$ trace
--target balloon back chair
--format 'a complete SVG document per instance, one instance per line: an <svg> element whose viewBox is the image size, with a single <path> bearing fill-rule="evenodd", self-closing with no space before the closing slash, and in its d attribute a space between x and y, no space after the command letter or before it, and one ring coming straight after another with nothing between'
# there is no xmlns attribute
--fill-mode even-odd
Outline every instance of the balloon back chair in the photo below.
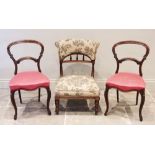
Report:
<svg viewBox="0 0 155 155"><path fill-rule="evenodd" d="M94 41L81 39L69 39L65 40L62 40L55 43L56 47L57 47L59 52L60 72L60 78L57 83L55 90L55 104L56 108L55 110L56 114L59 114L59 100L62 99L94 99L95 101L95 112L96 116L98 112L99 102L100 97L99 96L99 88L94 79L94 68L96 56L97 49L99 45L99 43ZM63 76L63 64L67 64L65 63L90 63L92 66L91 76L79 75L69 75Z"/></svg>
<svg viewBox="0 0 155 155"><path fill-rule="evenodd" d="M136 99L136 106L138 103L138 99L139 93L141 96L141 101L139 111L139 118L141 122L143 119L142 114L142 110L145 100L145 83L142 77L143 76L142 71L142 66L144 61L148 55L149 53L149 46L144 43L136 41L122 41L117 43L112 47L112 50L117 63L117 68L115 74L113 75L107 80L106 85L105 94L104 92L105 97L106 107L105 116L107 115L109 107L109 103L108 96L109 89L114 88L117 90L117 102L119 102L119 91L128 92L132 91L136 91L137 92ZM141 60L138 60L134 58L131 58L127 57L119 59L117 55L116 48L119 46L124 45L128 45L126 44L134 45L138 45L143 47L146 49L145 54ZM122 62L124 62L125 61L132 61L139 65L139 74L128 72L119 72L119 67Z"/></svg>
<svg viewBox="0 0 155 155"><path fill-rule="evenodd" d="M14 96L16 91L18 91L19 95L20 103L22 103L21 90L31 91L34 90L39 89L38 94L38 101L40 101L41 88L45 88L47 91L48 96L47 99L47 111L50 116L51 114L51 110L50 112L49 105L51 96L50 83L49 79L43 74L41 72L40 64L40 60L42 57L44 51L44 47L43 44L37 41L33 40L19 40L21 41L16 41L9 44L7 48L8 53L10 57L13 61L15 66L14 76L13 77L10 81L9 85L10 89L10 93L11 101L13 105L15 112L14 116L14 120L18 119L17 118L17 108ZM21 44L32 44L36 46L40 46L41 49L40 54L38 58L35 58L30 56L22 57L18 59L15 58L12 53L14 52L12 51L11 53L11 48L14 46ZM19 72L18 74L18 64L26 60L31 60L37 63L38 71L29 71Z"/></svg>

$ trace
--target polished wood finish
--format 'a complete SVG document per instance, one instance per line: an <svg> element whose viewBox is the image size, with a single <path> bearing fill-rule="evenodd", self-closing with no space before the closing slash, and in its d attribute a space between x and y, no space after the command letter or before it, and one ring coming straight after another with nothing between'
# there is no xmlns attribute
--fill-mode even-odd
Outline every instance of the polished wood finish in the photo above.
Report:
<svg viewBox="0 0 155 155"><path fill-rule="evenodd" d="M64 59L59 58L60 66L60 75L62 78L63 74L63 64L66 63L91 63L92 65L91 76L94 77L95 67L94 69L95 61L96 60L91 60L91 58L87 55L79 52L75 52L75 53L70 54L63 58ZM61 96L55 95L55 110L56 114L59 114L59 109L60 99L78 99L76 100L81 99L94 99L95 101L95 115L97 115L98 114L99 104L100 97L98 96L92 96L94 97L90 96ZM75 60L74 58L75 56Z"/></svg>
<svg viewBox="0 0 155 155"><path fill-rule="evenodd" d="M39 72L41 72L40 63L40 59L42 58L44 50L44 48L43 44L35 40L18 40L20 41L16 41L9 44L7 48L7 51L10 57L13 61L15 66L15 69L14 74L16 75L18 72L18 64L20 64L20 62L27 60L31 60L35 62L36 64L37 62L37 67ZM41 49L40 52L40 54L38 58L36 58L29 56L23 57L16 60L11 51L11 47L17 45L22 44L26 44L24 43L29 43L37 45L39 45ZM12 91L10 93L11 101L13 105L15 112L14 118L16 121L17 117L17 108L16 103L14 97L16 91L18 91L20 102L21 103L22 103L21 90L26 90L27 89L20 89L20 90ZM51 91L49 87L39 87L38 94L38 101L40 101L41 88L45 88L47 92L47 111L50 116L51 114L51 110L50 112L49 106L51 95ZM28 89L27 91L29 91Z"/></svg>
<svg viewBox="0 0 155 155"><path fill-rule="evenodd" d="M122 62L127 61L132 61L136 63L138 66L139 64L139 75L143 77L142 68L143 63L147 57L149 53L149 46L147 44L137 41L122 41L117 43L112 47L112 51L114 55L114 59L115 58L117 63L117 67L115 73L118 73L119 71L119 67ZM126 45L128 44L132 44L139 45L143 46L146 50L144 55L142 59L141 60L141 61L134 58L128 58L128 57L120 59L117 57L116 48L118 46L122 45ZM144 89L139 91L135 90L131 90L131 91L135 91L137 92L136 97L136 106L138 103L138 99L140 93L141 96L141 101L139 111L139 118L141 122L143 120L142 113L143 106L145 102L145 89ZM117 89L116 92L117 90L117 102L119 102L119 91L121 91L123 90L118 90L117 88L113 87L109 87L107 84L106 87L104 94L106 105L105 116L107 115L109 108L109 103L108 94L110 89L112 88ZM128 92L129 91L122 91L124 92Z"/></svg>

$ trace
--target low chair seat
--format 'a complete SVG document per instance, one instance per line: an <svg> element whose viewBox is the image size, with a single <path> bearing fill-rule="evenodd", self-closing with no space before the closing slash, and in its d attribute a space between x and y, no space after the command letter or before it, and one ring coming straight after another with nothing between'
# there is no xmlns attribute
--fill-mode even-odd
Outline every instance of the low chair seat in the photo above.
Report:
<svg viewBox="0 0 155 155"><path fill-rule="evenodd" d="M40 87L48 87L50 82L48 78L43 74L39 72L35 71L30 71L26 72L21 72L15 75L11 80L9 85L11 90L17 90L21 89L28 90L32 90L36 89Z"/></svg>
<svg viewBox="0 0 155 155"><path fill-rule="evenodd" d="M142 77L138 74L132 73L120 72L116 74L111 76L107 81L106 84L107 85L110 87L116 88L123 91L141 90L145 88L145 83Z"/></svg>
<svg viewBox="0 0 155 155"><path fill-rule="evenodd" d="M97 84L94 79L94 78L86 76L78 75L72 75L70 76L65 76L60 78L57 83L55 91L57 97L58 96L84 96L88 97L91 96L91 97L95 96L99 96L99 88Z"/></svg>

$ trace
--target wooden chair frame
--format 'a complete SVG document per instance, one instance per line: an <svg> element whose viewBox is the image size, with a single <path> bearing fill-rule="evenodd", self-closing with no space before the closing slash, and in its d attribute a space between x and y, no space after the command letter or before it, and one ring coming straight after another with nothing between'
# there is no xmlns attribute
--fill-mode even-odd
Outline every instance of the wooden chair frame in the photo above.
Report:
<svg viewBox="0 0 155 155"><path fill-rule="evenodd" d="M117 67L115 73L118 73L119 71L119 67L122 62L127 61L132 61L136 63L138 66L139 64L139 75L142 76L143 76L142 71L142 67L143 63L147 57L149 53L149 48L147 44L137 41L122 41L117 43L112 47L112 51L114 55L114 59L115 58L117 63ZM118 47L120 45L126 45L128 44L134 44L143 46L146 50L145 54L140 62L139 60L138 60L134 58L128 58L130 57L119 59L118 59L116 51L116 47ZM138 97L140 93L141 96L141 102L139 110L139 118L141 122L143 119L142 115L142 111L145 100L145 89L143 89L139 91L135 90L131 90L131 91L135 91L137 92L136 99L136 106L138 103ZM117 88L113 87L109 87L107 84L106 86L105 93L104 93L106 105L105 117L107 115L109 108L109 104L108 95L109 89L113 88L115 89ZM121 92L122 90L117 89L116 91L117 95L117 102L119 102L119 92L120 90ZM122 92L130 92L128 91L124 91Z"/></svg>
<svg viewBox="0 0 155 155"><path fill-rule="evenodd" d="M40 64L40 60L42 57L44 51L44 47L43 44L35 40L18 40L20 41L16 41L9 44L7 48L7 51L11 59L13 60L15 67L14 75L16 75L18 71L18 64L21 64L19 63L25 60L31 60L35 62L36 64L37 62L38 71L41 72ZM40 57L36 58L30 56L22 57L17 60L14 57L11 51L11 47L16 45L19 44L23 44L25 43L29 43L39 45L41 47L41 51L39 56ZM31 90L24 89L21 89L13 91L11 89L10 93L11 101L13 105L15 112L14 116L14 120L18 119L17 118L17 108L16 103L14 97L16 91L18 91L20 102L21 103L22 103L21 90L24 90L29 91ZM36 89L40 89L38 91L38 102L40 102L41 90L41 88L45 88L47 92L47 111L50 116L51 114L51 110L50 112L49 105L51 96L51 92L50 87L40 87ZM33 90L35 90L34 88Z"/></svg>
<svg viewBox="0 0 155 155"><path fill-rule="evenodd" d="M91 76L94 77L94 73L95 69L94 70L95 60L91 60L91 58L87 55L79 52L75 52L73 53L72 53L66 56L62 59L59 57L60 67L60 77L64 76L63 75L63 63L91 63L92 65ZM95 101L95 115L97 115L98 114L99 104L100 97L98 96L68 96L62 95L64 96L56 95L55 96L55 104L56 108L55 110L56 114L59 114L59 105L60 99L94 99ZM76 59L74 60L73 61L73 57L71 56L76 55ZM78 57L82 55L82 60ZM66 58L68 58L69 56L69 60L66 60ZM87 58L90 60L85 60L85 58Z"/></svg>

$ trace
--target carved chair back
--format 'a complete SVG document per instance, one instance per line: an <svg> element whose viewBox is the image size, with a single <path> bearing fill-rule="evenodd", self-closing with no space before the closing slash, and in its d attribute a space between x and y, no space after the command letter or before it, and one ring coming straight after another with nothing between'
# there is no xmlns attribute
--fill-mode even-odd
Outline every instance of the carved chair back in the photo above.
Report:
<svg viewBox="0 0 155 155"><path fill-rule="evenodd" d="M132 61L136 63L138 66L139 64L139 74L140 76L144 75L142 73L142 67L143 63L147 57L149 53L150 50L149 49L148 45L142 42L136 41L123 41L119 42L113 45L115 46L112 47L113 55L114 53L114 58L115 58L117 63L117 67L115 73L118 73L119 71L119 67L122 62L127 61ZM127 57L119 59L117 55L116 48L117 47L121 45L126 45L128 44L134 44L139 45L144 47L145 49L146 50L144 55L142 59L141 60L137 60L136 58Z"/></svg>
<svg viewBox="0 0 155 155"><path fill-rule="evenodd" d="M25 60L31 60L35 62L36 64L37 62L38 71L41 72L40 64L40 60L42 57L44 51L44 47L43 44L38 41L34 40L18 40L20 41L16 41L9 44L7 48L7 51L10 57L13 61L15 66L15 69L14 74L17 74L18 70L18 64L21 64L19 63ZM11 48L16 45L23 44L25 44L26 43L32 44L40 46L41 50L40 48L40 53L38 58L33 57L29 56L22 57L18 59L15 58L12 53L14 52L11 52Z"/></svg>

